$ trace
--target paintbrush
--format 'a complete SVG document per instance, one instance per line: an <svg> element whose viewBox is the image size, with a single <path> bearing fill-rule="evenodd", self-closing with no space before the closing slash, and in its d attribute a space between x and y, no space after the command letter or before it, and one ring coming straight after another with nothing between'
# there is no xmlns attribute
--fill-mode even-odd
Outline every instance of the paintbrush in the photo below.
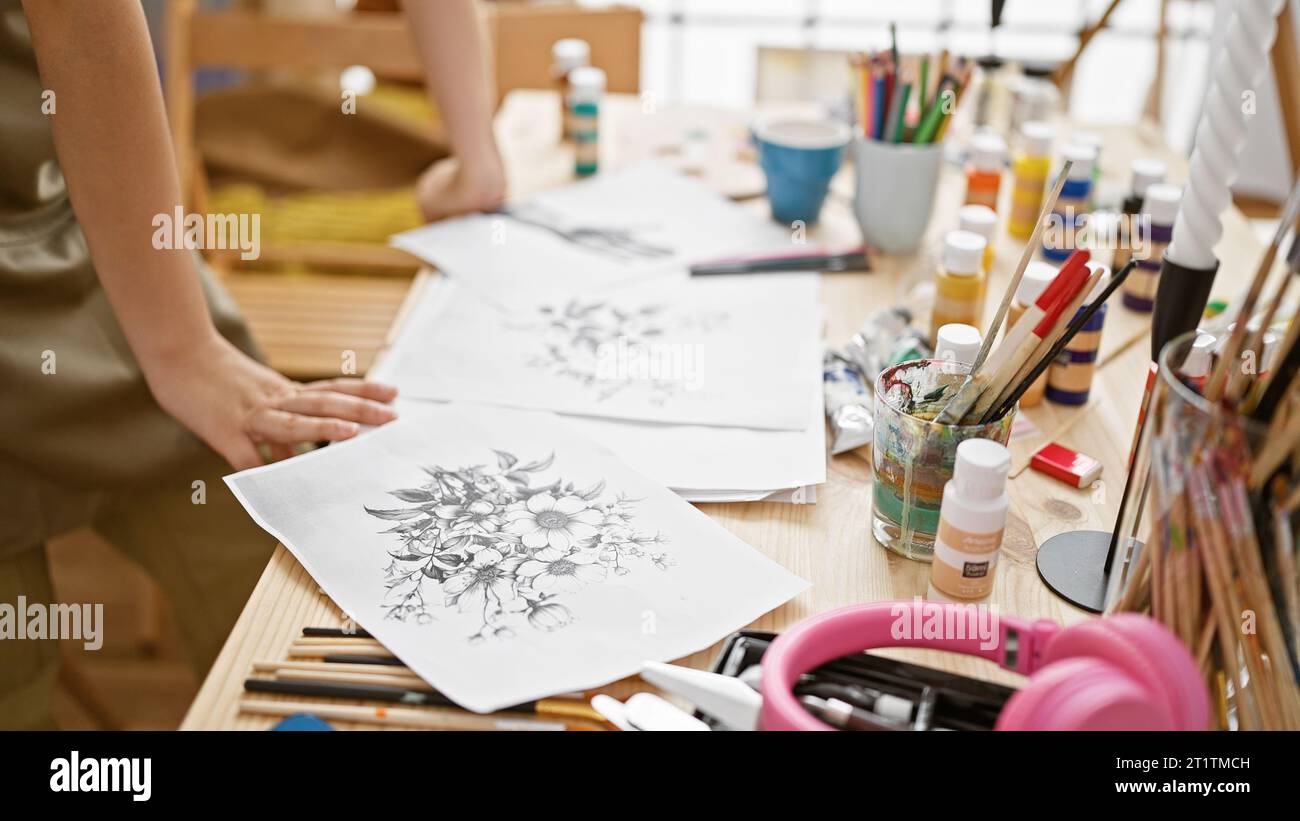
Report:
<svg viewBox="0 0 1300 821"><path fill-rule="evenodd" d="M1292 318L1273 366L1256 381L1243 404L1245 411L1258 419L1267 419L1271 417L1282 395L1281 391L1300 369L1300 348L1297 344L1300 332L1300 316ZM1300 232L1296 233L1287 259L1289 274L1279 294L1279 299L1293 277L1300 276Z"/></svg>
<svg viewBox="0 0 1300 821"><path fill-rule="evenodd" d="M1064 316L1068 319L1070 315L1063 313L1074 297L1085 284L1090 274L1086 264L1090 254L1085 250L1076 250L1043 294L1052 296L1045 310L1039 311L1037 302L1033 311L1027 311L1010 331L1002 344L985 363L984 372L986 380L975 401L962 418L982 415L1009 386L1017 373L1040 347ZM1031 322L1027 330L1024 326L1026 318Z"/></svg>
<svg viewBox="0 0 1300 821"><path fill-rule="evenodd" d="M1297 209L1300 205L1300 183L1296 183L1282 211L1282 218L1272 240L1259 264L1228 340L1206 386L1204 394L1209 401L1216 402L1222 397L1228 374L1228 368L1237 362L1242 342L1247 326L1274 262L1283 239L1294 221Z"/></svg>
<svg viewBox="0 0 1300 821"><path fill-rule="evenodd" d="M1024 357L1010 378L997 385L990 385L969 415L971 424L990 409L1001 404L1001 400L1011 392L1045 356L1064 333L1068 325L1069 319L1075 316L1089 295L1097 286L1103 275L1103 270L1099 268L1087 274L1085 280L1072 292L1068 292L1064 303L1054 308L1053 315L1049 315L1035 330L1034 336L1039 338L1038 343L1028 355Z"/></svg>
<svg viewBox="0 0 1300 821"><path fill-rule="evenodd" d="M981 423L986 423L1000 418L1009 411L1024 393L1056 359L1074 337L1100 309L1114 292L1120 287L1137 264L1137 260L1130 260L1111 280L1099 297L1095 300L1082 312L1073 317L1065 331L1052 345L1045 355L1036 360L1033 368L1021 379L1016 382L1011 393L998 404L993 412L988 413L981 419Z"/></svg>
<svg viewBox="0 0 1300 821"><path fill-rule="evenodd" d="M1044 293L1045 310L1025 314L986 363L980 375L969 383L963 383L961 390L967 392L967 397L957 396L965 406L960 417L961 422L983 414L1007 386L1055 327L1070 301L1087 280L1089 272L1086 266L1088 251L1079 250L1073 254ZM1028 318L1027 326L1022 322Z"/></svg>
<svg viewBox="0 0 1300 821"><path fill-rule="evenodd" d="M972 364L969 375L958 392L933 421L942 424L954 424L963 417L980 394L971 384L979 375L1007 312L1011 301L1036 248L1040 242L1049 215L1054 207L1073 163L1067 159L1043 204L1033 233L1026 244L1022 257Z"/></svg>

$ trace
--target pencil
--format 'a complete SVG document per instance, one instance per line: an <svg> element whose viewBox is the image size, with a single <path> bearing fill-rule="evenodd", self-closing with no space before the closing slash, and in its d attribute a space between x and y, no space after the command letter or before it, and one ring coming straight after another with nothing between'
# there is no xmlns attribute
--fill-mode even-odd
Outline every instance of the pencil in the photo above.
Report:
<svg viewBox="0 0 1300 821"><path fill-rule="evenodd" d="M928 86L930 55L926 54L922 58L920 66L919 79L917 90L918 111L923 111L927 103L929 90Z"/></svg>
<svg viewBox="0 0 1300 821"><path fill-rule="evenodd" d="M944 116L943 107L944 92L955 87L956 80L950 74L940 79L934 98L930 101L928 109L922 114L912 141L918 144L927 144L933 141L940 122Z"/></svg>
<svg viewBox="0 0 1300 821"><path fill-rule="evenodd" d="M902 142L904 130L905 116L909 97L912 87L912 82L909 80L902 82L899 97L896 119L893 126L892 143L898 143Z"/></svg>
<svg viewBox="0 0 1300 821"><path fill-rule="evenodd" d="M890 51L895 68L900 67L900 60L897 39L897 30L896 23L891 21L890 26L891 47Z"/></svg>
<svg viewBox="0 0 1300 821"><path fill-rule="evenodd" d="M383 647L378 641L371 637L353 636L306 636L295 639L293 643L294 646L308 647L342 645L352 647Z"/></svg>
<svg viewBox="0 0 1300 821"><path fill-rule="evenodd" d="M443 694L430 688L409 688L398 686L311 680L290 680L247 678L243 686L248 692L379 701L410 705L460 708ZM508 707L500 712L533 714L561 719L572 719L599 724L605 723L603 717L585 702L543 699Z"/></svg>
<svg viewBox="0 0 1300 821"><path fill-rule="evenodd" d="M274 672L278 670L288 670L346 672L392 678L412 677L418 678L415 673L405 666L396 666L368 663L373 660L368 658L366 663L335 663L327 661L297 661L287 660L279 661L257 660L252 663L252 669L256 672Z"/></svg>
<svg viewBox="0 0 1300 821"><path fill-rule="evenodd" d="M287 652L290 657L320 657L339 653L357 656L364 656L384 658L393 658L392 653L386 648L380 645L369 645L359 642L355 644L336 643L332 644L300 644L296 641Z"/></svg>
<svg viewBox="0 0 1300 821"><path fill-rule="evenodd" d="M360 628L349 629L345 628L313 627L304 627L302 630L302 637L324 637L347 638L373 638L370 633Z"/></svg>
<svg viewBox="0 0 1300 821"><path fill-rule="evenodd" d="M328 653L320 657L321 662L341 664L360 664L401 667L405 667L404 662L392 655L378 656L367 656L344 652Z"/></svg>
<svg viewBox="0 0 1300 821"><path fill-rule="evenodd" d="M389 726L440 730L483 731L563 731L571 728L565 722L540 720L532 716L503 714L486 716L445 708L370 707L294 701L269 701L244 697L239 703L240 711L251 714L283 717L300 713L309 713L328 719Z"/></svg>
<svg viewBox="0 0 1300 821"><path fill-rule="evenodd" d="M884 141L888 122L889 109L893 100L894 76L895 68L890 65L889 59L886 57L881 59L881 79L877 99L878 109L876 113L877 126L875 138Z"/></svg>

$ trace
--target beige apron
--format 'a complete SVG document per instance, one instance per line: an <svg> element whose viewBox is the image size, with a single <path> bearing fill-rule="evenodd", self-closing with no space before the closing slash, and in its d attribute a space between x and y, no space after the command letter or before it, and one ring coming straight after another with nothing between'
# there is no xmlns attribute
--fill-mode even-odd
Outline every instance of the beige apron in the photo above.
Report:
<svg viewBox="0 0 1300 821"><path fill-rule="evenodd" d="M0 0L0 602L14 603L19 594L34 602L55 602L43 551L45 541L71 528L90 525L150 571L171 596L186 644L200 670L211 663L268 558L272 541L248 519L220 480L227 467L208 447L160 409L152 397L98 281L58 169L47 115L42 112L42 89L19 0ZM46 725L58 662L54 641L0 641L0 728ZM230 298L201 266L203 286L217 329L235 344L252 354L254 346ZM194 504L194 482L204 482L206 503ZM113 613L104 614L111 630Z"/></svg>

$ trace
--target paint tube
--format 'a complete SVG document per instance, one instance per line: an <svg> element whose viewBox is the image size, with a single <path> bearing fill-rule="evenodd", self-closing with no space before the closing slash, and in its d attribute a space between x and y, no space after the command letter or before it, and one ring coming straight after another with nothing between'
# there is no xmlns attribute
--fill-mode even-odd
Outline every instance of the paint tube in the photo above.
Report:
<svg viewBox="0 0 1300 821"><path fill-rule="evenodd" d="M825 411L832 430L831 454L839 454L871 443L873 436L872 396L862 375L852 362L835 352L827 351L823 360Z"/></svg>
<svg viewBox="0 0 1300 821"><path fill-rule="evenodd" d="M913 345L918 341L924 346L924 341L911 325L912 315L905 307L894 307L876 311L871 314L843 350L843 356L857 368L869 390L880 372L891 365L891 359L900 354L898 348Z"/></svg>

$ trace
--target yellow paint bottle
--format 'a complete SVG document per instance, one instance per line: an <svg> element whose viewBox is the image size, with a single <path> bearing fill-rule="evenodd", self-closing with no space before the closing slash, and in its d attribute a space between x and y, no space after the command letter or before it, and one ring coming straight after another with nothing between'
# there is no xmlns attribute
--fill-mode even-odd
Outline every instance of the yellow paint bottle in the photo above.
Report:
<svg viewBox="0 0 1300 821"><path fill-rule="evenodd" d="M983 237L973 232L957 230L946 234L942 264L936 273L936 289L929 336L931 347L936 345L940 326L955 323L981 327L986 280L982 262L986 243Z"/></svg>
<svg viewBox="0 0 1300 821"><path fill-rule="evenodd" d="M1020 150L1013 159L1012 168L1013 181L1010 210L1007 229L1010 235L1020 239L1027 239L1032 235L1042 203L1050 170L1050 156L1054 130L1047 122L1029 121L1022 126Z"/></svg>

